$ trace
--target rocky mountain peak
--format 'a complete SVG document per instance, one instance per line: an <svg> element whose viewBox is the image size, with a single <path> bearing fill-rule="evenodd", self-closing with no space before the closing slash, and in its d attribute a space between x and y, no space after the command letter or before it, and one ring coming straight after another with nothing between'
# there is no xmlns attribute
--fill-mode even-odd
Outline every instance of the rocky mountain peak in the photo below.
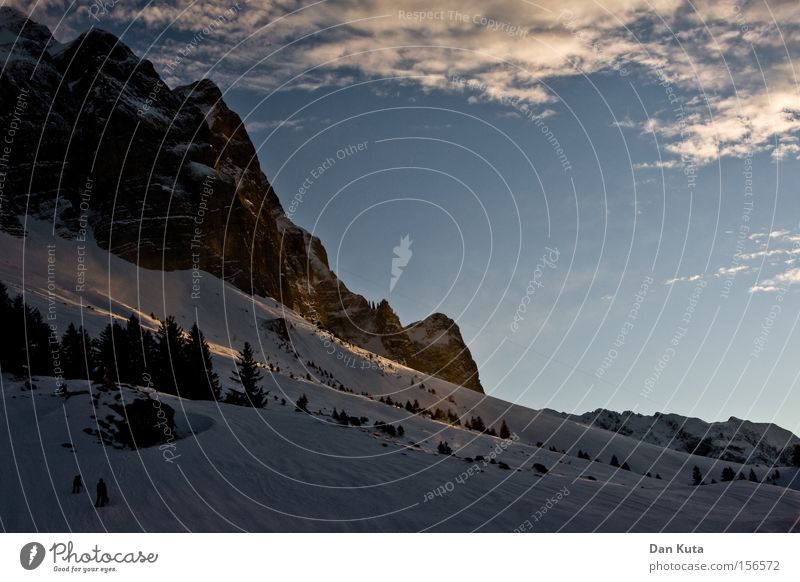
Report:
<svg viewBox="0 0 800 582"><path fill-rule="evenodd" d="M41 51L47 48L55 42L48 28L30 19L22 12L10 6L1 6L0 11L0 46L9 46L15 44L24 46L28 50L37 50Z"/></svg>
<svg viewBox="0 0 800 582"><path fill-rule="evenodd" d="M94 185L88 223L99 245L126 260L150 269L173 270L201 269L226 280L248 293L272 297L342 338L424 372L482 392L477 368L453 321L439 314L405 328L386 300L373 311L364 297L350 291L330 269L323 242L290 221L261 167L258 155L240 117L225 104L223 92L208 78L171 90L148 60L141 60L113 34L93 28L21 74L2 77L0 119L7 121L13 114L15 93L26 87L42 102L26 110L26 123L36 130L29 141L15 147L15 167L8 181L9 207L52 218L55 193L59 191L58 230L75 231L79 226L81 194L88 180ZM35 64L50 36L45 27L24 23L41 42L16 48L14 53ZM0 26L21 28L19 13L6 11L11 21ZM36 149L42 132L47 133L46 147ZM26 198L28 184L32 184L30 198Z"/></svg>

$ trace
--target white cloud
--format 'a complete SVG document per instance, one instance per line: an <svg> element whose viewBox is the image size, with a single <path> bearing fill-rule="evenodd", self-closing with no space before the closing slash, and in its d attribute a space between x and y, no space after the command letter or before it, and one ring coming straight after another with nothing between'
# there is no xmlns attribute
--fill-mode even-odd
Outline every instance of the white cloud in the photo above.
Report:
<svg viewBox="0 0 800 582"><path fill-rule="evenodd" d="M396 82L415 83L422 90L457 91L450 79L454 74L481 84L487 89L470 96L475 100L516 100L534 107L557 101L552 80L603 71L619 76L621 83L660 83L665 94L654 118L642 124L645 132L655 131L671 160L660 167L674 167L679 159L705 165L723 156L742 156L764 151L779 159L800 156L800 109L793 65L788 56L800 47L800 5L794 0L732 3L715 0L607 0L601 3L581 0L541 0L534 3L503 0L463 0L457 3L434 0L341 0L308 4L303 0L197 2L193 0L167 0L149 4L141 0L113 4L99 23L136 24L125 39L163 68L181 44L238 5L236 15L211 32L182 65L175 81L185 82L207 75L221 83L266 92L290 80L288 87L310 89L331 85L342 86L364 78L394 77ZM62 30L86 28L87 6L79 6L61 25ZM36 15L53 26L53 15L64 10L62 2L52 1L37 4ZM151 48L148 43L166 29L166 35ZM434 17L420 17L418 13L436 12ZM631 122L625 118L618 125L626 128Z"/></svg>
<svg viewBox="0 0 800 582"><path fill-rule="evenodd" d="M271 130L279 127L283 129L291 129L297 131L301 130L304 126L305 121L300 119L290 119L286 120L269 120L265 121L249 120L245 122L246 129L251 134Z"/></svg>
<svg viewBox="0 0 800 582"><path fill-rule="evenodd" d="M699 274L695 274L693 275L673 278L669 279L664 282L665 285L671 285L675 283L682 282L694 282L699 280L703 278L703 275Z"/></svg>
<svg viewBox="0 0 800 582"><path fill-rule="evenodd" d="M761 281L749 289L749 293L768 293L777 292L782 289L785 289L794 284L800 282L800 268L793 268L780 273L772 278Z"/></svg>
<svg viewBox="0 0 800 582"><path fill-rule="evenodd" d="M649 162L637 163L633 166L635 170L662 169L669 169L674 168L680 166L680 161L672 159L668 159L666 160L658 160L653 162Z"/></svg>

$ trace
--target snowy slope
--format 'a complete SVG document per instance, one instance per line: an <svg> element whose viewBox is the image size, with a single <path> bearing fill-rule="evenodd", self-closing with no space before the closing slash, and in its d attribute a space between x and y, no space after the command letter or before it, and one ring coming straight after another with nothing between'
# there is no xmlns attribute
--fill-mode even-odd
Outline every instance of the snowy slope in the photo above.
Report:
<svg viewBox="0 0 800 582"><path fill-rule="evenodd" d="M152 328L156 318L173 313L185 328L196 320L212 343L216 369L224 382L232 373L231 353L248 340L259 348L261 360L280 367L280 373L266 375L264 388L271 391L268 407L259 410L159 395L158 400L175 408L179 435L170 462L158 447L125 450L101 445L84 429L96 430L98 420L110 416L109 403L149 397L142 388L124 387L118 395L100 394L86 382L70 382L70 391L87 391L66 399L52 394L53 379L37 378L37 391L23 391L23 381L3 374L0 422L0 519L5 530L108 531L363 531L474 530L513 531L529 520L535 531L757 531L797 530L800 504L796 471L782 468L778 484L741 482L709 484L726 465L740 471L740 465L688 454L564 418L555 413L526 409L419 373L330 337L270 298L252 298L206 273L150 271L119 259L89 243L53 237L48 224L28 220L25 240L0 234L0 279L46 312L52 299L58 327L64 329L70 321L83 322L94 337L111 317L127 318L133 310ZM418 400L423 407L449 409L466 419L475 414L498 428L502 417L517 438L513 443L444 424L376 401L389 394L394 401ZM95 512L87 495L69 495L71 477L80 472L90 486L102 475L109 484L112 504ZM330 417L333 407L369 420L366 427L340 426ZM392 438L370 426L377 420L403 425L405 436ZM688 486L694 464L707 476L708 486ZM308 395L310 415L295 411L291 404L302 394ZM289 343L269 323L278 318L286 319ZM84 289L76 290L78 256L86 267ZM607 464L612 455L630 464L631 472ZM455 455L438 454L437 443L447 440ZM48 263L55 278L52 298L48 291ZM496 463L475 462L476 455L495 456ZM602 462L578 459L578 448ZM547 467L546 475L532 468L535 462ZM753 467L762 478L767 467Z"/></svg>

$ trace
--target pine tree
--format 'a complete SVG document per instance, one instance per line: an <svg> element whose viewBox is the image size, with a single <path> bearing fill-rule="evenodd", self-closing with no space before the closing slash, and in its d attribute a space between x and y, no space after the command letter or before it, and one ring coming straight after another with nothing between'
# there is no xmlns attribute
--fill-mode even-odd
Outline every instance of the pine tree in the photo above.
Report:
<svg viewBox="0 0 800 582"><path fill-rule="evenodd" d="M296 401L296 411L302 411L308 413L308 409L307 408L309 400L305 394L301 394L303 395Z"/></svg>
<svg viewBox="0 0 800 582"><path fill-rule="evenodd" d="M129 359L128 363L125 367L124 382L139 386L144 383L145 375L150 367L154 365L156 358L156 350L155 341L151 332L142 327L139 319L135 314L131 314L126 324L124 336L124 341L126 342Z"/></svg>
<svg viewBox="0 0 800 582"><path fill-rule="evenodd" d="M89 376L87 365L91 360L91 350L92 344L90 336L82 326L78 330L73 323L70 323L61 339L60 350L61 362L64 373L64 377L68 379L87 379Z"/></svg>
<svg viewBox="0 0 800 582"><path fill-rule="evenodd" d="M0 336L0 369L6 373L20 373L22 369L22 361L15 355L18 351L18 346L24 341L18 333L21 329L21 313L19 322L12 306L12 300L8 294L7 287L0 281L0 321L2 321L4 329Z"/></svg>
<svg viewBox="0 0 800 582"><path fill-rule="evenodd" d="M156 343L154 369L154 379L156 383L156 389L165 392L180 395L180 382L185 376L187 366L184 359L186 342L185 333L173 316L169 315L160 325L156 335Z"/></svg>
<svg viewBox="0 0 800 582"><path fill-rule="evenodd" d="M736 472L730 467L725 467L721 473L721 482L729 482L735 480L736 476Z"/></svg>
<svg viewBox="0 0 800 582"><path fill-rule="evenodd" d="M750 470L749 477L749 481L754 482L759 482L758 476L756 474L752 468Z"/></svg>
<svg viewBox="0 0 800 582"><path fill-rule="evenodd" d="M245 342L243 348L239 353L234 374L230 379L242 386L247 404L252 407L261 408L266 404L266 396L259 384L262 378L262 374L255 359L253 350L249 342Z"/></svg>
<svg viewBox="0 0 800 582"><path fill-rule="evenodd" d="M793 448L792 458L792 462L795 467L800 467L800 444L795 444Z"/></svg>
<svg viewBox="0 0 800 582"><path fill-rule="evenodd" d="M117 351L115 348L115 340L122 338L123 332L122 328L116 322L112 324L107 324L93 344L94 376L95 380L107 385L113 384L119 380L118 373L118 363L126 355L123 350Z"/></svg>
<svg viewBox="0 0 800 582"><path fill-rule="evenodd" d="M503 420L499 434L500 438L506 440L510 438L511 434L511 433L507 425L505 420Z"/></svg>
<svg viewBox="0 0 800 582"><path fill-rule="evenodd" d="M698 466L694 466L692 473L692 485L697 486L703 484L703 479L702 474Z"/></svg>
<svg viewBox="0 0 800 582"><path fill-rule="evenodd" d="M623 470L630 471L631 469L627 461L623 463L620 468Z"/></svg>
<svg viewBox="0 0 800 582"><path fill-rule="evenodd" d="M185 348L185 360L187 364L186 378L181 384L186 387L182 392L188 393L187 397L202 400L220 400L220 385L218 376L213 369L213 364L208 343L199 327L194 323L190 331Z"/></svg>
<svg viewBox="0 0 800 582"><path fill-rule="evenodd" d="M10 346L4 371L21 374L26 370L31 374L53 375L53 361L50 344L52 333L50 328L44 321L40 312L36 309L24 303L22 296L18 294L10 303L9 320L4 320L4 334L10 334ZM53 342L59 342L57 336Z"/></svg>
<svg viewBox="0 0 800 582"><path fill-rule="evenodd" d="M610 465L615 467L619 467L620 465L619 461L616 455L612 455L611 462L610 460Z"/></svg>
<svg viewBox="0 0 800 582"><path fill-rule="evenodd" d="M483 420L480 416L476 417L472 417L470 423L470 428L475 431L480 432L486 432L486 427Z"/></svg>

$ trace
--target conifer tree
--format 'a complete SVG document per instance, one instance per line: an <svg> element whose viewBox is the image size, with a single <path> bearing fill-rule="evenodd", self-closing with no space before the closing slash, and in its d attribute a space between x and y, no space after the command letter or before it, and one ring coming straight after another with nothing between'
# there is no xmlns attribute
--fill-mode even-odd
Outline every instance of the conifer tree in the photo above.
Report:
<svg viewBox="0 0 800 582"><path fill-rule="evenodd" d="M476 417L472 417L470 423L470 428L475 431L480 432L486 432L486 427L483 420L480 416Z"/></svg>
<svg viewBox="0 0 800 582"><path fill-rule="evenodd" d="M510 438L511 434L511 433L507 425L505 420L503 420L499 434L500 438L506 440Z"/></svg>
<svg viewBox="0 0 800 582"><path fill-rule="evenodd" d="M610 460L610 465L615 467L619 467L620 465L619 461L616 455L612 455L611 462Z"/></svg>
<svg viewBox="0 0 800 582"><path fill-rule="evenodd" d="M735 480L736 474L734 470L730 467L726 467L722 470L721 477L721 482L729 482Z"/></svg>
<svg viewBox="0 0 800 582"><path fill-rule="evenodd" d="M309 400L305 394L301 394L303 395L296 401L296 411L302 411L308 413L308 409L307 408Z"/></svg>
<svg viewBox="0 0 800 582"><path fill-rule="evenodd" d="M697 486L703 484L703 479L702 474L698 466L694 465L692 473L692 485Z"/></svg>
<svg viewBox="0 0 800 582"><path fill-rule="evenodd" d="M87 365L91 360L90 356L92 344L89 335L83 327L76 328L74 324L70 322L61 340L60 349L61 362L64 373L64 377L68 379L86 379L89 377Z"/></svg>
<svg viewBox="0 0 800 582"><path fill-rule="evenodd" d="M185 358L187 365L186 377L181 383L188 398L203 400L220 400L220 385L218 376L214 371L209 345L200 329L195 322L190 330L185 348Z"/></svg>
<svg viewBox="0 0 800 582"><path fill-rule="evenodd" d="M115 340L122 339L123 331L120 325L115 322L112 324L107 324L93 344L94 374L95 380L108 385L115 383L119 380L118 373L118 362L128 357L124 349L117 350Z"/></svg>
<svg viewBox="0 0 800 582"><path fill-rule="evenodd" d="M7 287L0 281L0 321L2 321L4 329L0 336L0 367L4 373L20 373L22 362L14 357L18 346L22 341L17 333L19 325L14 318L14 312L12 306L12 301L8 293Z"/></svg>
<svg viewBox="0 0 800 582"><path fill-rule="evenodd" d="M50 328L44 321L40 312L36 309L24 303L22 295L17 295L10 302L8 308L8 319L3 319L4 327L3 334L9 334L7 352L4 352L5 364L3 371L20 374L27 370L31 374L53 375L53 361L50 342L52 333ZM54 343L58 344L58 338L54 337Z"/></svg>
<svg viewBox="0 0 800 582"><path fill-rule="evenodd" d="M126 383L140 385L144 383L144 377L156 356L153 336L151 332L143 328L137 315L132 313L125 325L124 340L127 346L128 360L121 375Z"/></svg>
<svg viewBox="0 0 800 582"><path fill-rule="evenodd" d="M245 342L243 348L239 353L236 363L236 367L231 380L237 383L243 388L246 404L253 407L260 408L266 404L266 396L260 386L262 375L257 362L254 356L254 352L249 342Z"/></svg>
<svg viewBox="0 0 800 582"><path fill-rule="evenodd" d="M173 316L169 315L160 325L156 335L156 340L154 370L153 374L157 389L164 392L180 395L179 384L186 371L186 367L184 358L186 341L185 333Z"/></svg>

